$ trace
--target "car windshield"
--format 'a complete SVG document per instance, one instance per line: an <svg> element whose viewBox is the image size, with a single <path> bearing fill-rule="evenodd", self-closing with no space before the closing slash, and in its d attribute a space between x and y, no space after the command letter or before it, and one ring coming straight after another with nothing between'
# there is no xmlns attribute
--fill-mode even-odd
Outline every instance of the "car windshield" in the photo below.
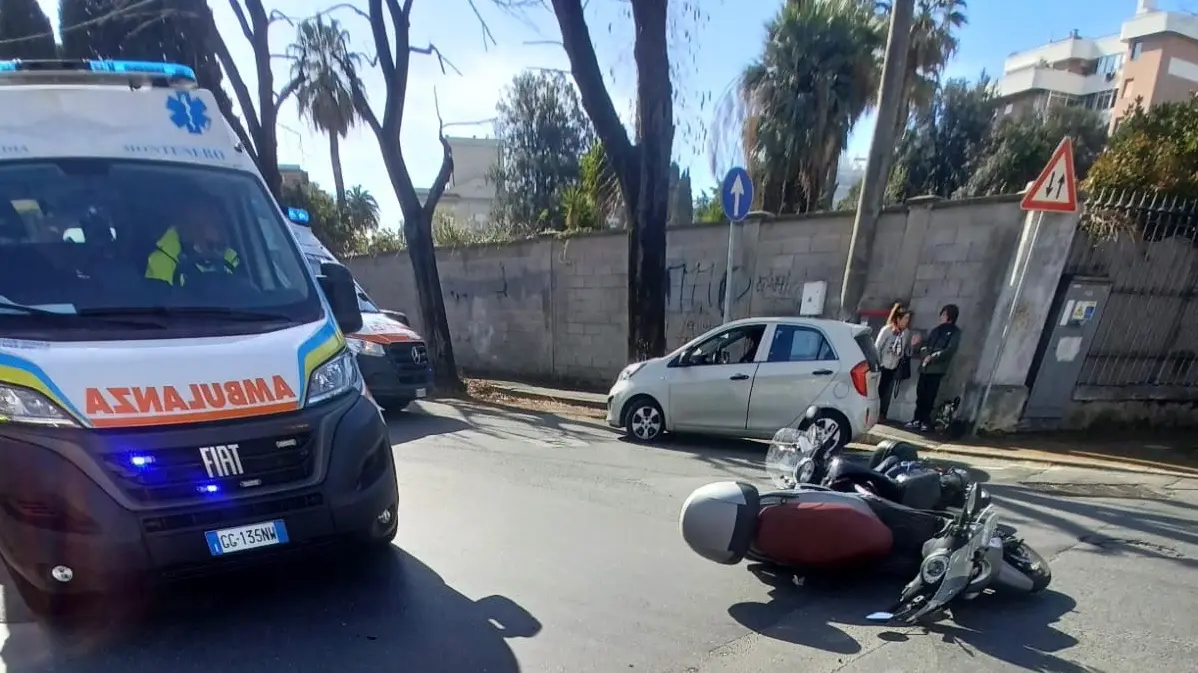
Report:
<svg viewBox="0 0 1198 673"><path fill-rule="evenodd" d="M382 313L381 309L369 298L362 287L355 282L360 313ZM338 263L334 258L323 258L317 255L309 253L305 255L307 261L313 273L319 276L321 273L321 265L324 263Z"/></svg>
<svg viewBox="0 0 1198 673"><path fill-rule="evenodd" d="M375 304L369 298L362 289L358 285L357 292L359 307L360 311L364 313L381 313L381 309Z"/></svg>
<svg viewBox="0 0 1198 673"><path fill-rule="evenodd" d="M0 164L0 332L18 337L57 340L93 339L96 331L127 330L129 338L162 338L260 332L319 319L323 311L313 282L304 269L280 212L258 179L248 173L173 164L85 158Z"/></svg>

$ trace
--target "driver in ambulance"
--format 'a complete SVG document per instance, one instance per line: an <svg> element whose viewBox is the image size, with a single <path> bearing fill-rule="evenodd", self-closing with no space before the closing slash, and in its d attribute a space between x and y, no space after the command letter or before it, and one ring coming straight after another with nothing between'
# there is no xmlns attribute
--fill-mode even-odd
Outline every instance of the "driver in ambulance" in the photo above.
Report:
<svg viewBox="0 0 1198 673"><path fill-rule="evenodd" d="M240 264L239 255L229 245L222 210L213 199L200 197L190 197L181 210L177 224L171 227L158 239L156 247L147 259L146 278L159 280L173 286L183 286L189 274L220 273L234 274Z"/></svg>

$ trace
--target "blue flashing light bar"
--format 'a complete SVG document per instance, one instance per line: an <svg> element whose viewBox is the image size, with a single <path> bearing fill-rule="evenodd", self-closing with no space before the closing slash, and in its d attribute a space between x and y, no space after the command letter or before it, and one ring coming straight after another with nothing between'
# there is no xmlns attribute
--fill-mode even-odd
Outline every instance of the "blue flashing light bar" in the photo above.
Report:
<svg viewBox="0 0 1198 673"><path fill-rule="evenodd" d="M179 64L159 62L115 60L21 60L0 60L0 73L10 72L81 71L87 70L100 73L157 75L169 79L182 79L192 81L197 79L193 69L185 65Z"/></svg>
<svg viewBox="0 0 1198 673"><path fill-rule="evenodd" d="M290 221L301 226L310 226L310 214L305 210L300 208L290 207L287 210L287 216Z"/></svg>

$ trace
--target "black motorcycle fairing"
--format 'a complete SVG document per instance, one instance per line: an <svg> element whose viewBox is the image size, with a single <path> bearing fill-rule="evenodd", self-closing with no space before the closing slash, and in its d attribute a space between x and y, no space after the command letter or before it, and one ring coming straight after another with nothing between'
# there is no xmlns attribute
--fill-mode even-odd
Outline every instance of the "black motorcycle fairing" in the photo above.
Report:
<svg viewBox="0 0 1198 673"><path fill-rule="evenodd" d="M887 527L892 531L895 553L902 555L922 558L925 543L939 536L952 519L946 515L910 508L880 496L866 487L857 485L856 492Z"/></svg>

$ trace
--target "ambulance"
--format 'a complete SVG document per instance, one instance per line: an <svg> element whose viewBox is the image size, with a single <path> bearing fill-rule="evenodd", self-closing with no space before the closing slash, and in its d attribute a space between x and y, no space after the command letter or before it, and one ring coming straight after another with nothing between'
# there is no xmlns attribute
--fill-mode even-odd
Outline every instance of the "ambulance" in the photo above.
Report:
<svg viewBox="0 0 1198 673"><path fill-rule="evenodd" d="M355 281L359 307L363 320L363 329L346 336L347 346L356 354L358 365L368 389L380 406L389 411L400 411L415 400L427 397L433 388L434 374L423 338L408 325L406 315L400 312L381 309ZM318 269L323 263L340 263L311 231L309 214L302 209L292 207L285 210L293 225L293 232L302 252L313 269Z"/></svg>
<svg viewBox="0 0 1198 673"><path fill-rule="evenodd" d="M357 289L348 269L330 260L311 268L286 217L220 113L212 93L198 88L191 69L173 64L114 61L0 61L0 477L0 555L21 594L38 613L51 616L77 596L127 587L128 583L206 575L246 564L268 563L320 548L388 549L397 531L398 487L386 423L368 395L346 335L364 330Z"/></svg>

